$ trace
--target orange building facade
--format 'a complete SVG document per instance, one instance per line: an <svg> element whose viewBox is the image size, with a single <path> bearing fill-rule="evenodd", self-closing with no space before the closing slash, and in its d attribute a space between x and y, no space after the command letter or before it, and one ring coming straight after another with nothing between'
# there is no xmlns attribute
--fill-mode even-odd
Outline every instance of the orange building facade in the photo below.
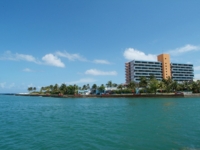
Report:
<svg viewBox="0 0 200 150"><path fill-rule="evenodd" d="M161 54L157 56L157 60L162 63L162 69L163 79L168 79L166 78L171 77L171 69L170 58L169 54Z"/></svg>

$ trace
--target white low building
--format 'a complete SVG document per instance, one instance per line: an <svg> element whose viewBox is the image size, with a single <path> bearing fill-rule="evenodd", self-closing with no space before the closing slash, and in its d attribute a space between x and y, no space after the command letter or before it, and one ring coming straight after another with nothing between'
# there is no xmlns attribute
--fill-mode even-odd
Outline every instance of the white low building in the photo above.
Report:
<svg viewBox="0 0 200 150"><path fill-rule="evenodd" d="M91 92L90 88L89 90L78 90L78 94L85 95L89 95Z"/></svg>

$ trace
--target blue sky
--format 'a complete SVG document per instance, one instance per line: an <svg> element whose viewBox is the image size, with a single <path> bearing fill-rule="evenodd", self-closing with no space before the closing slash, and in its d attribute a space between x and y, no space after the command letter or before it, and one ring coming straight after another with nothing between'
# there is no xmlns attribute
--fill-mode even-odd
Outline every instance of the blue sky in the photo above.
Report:
<svg viewBox="0 0 200 150"><path fill-rule="evenodd" d="M1 71L0 76L0 92L26 92L29 86L40 88L51 84L77 84L81 86L84 84L105 84L110 80L115 83L125 83L125 68L124 63L133 59L140 60L156 60L157 55L163 53L169 53L171 57L171 62L178 63L190 63L194 64L195 79L200 79L200 16L200 0L169 0L165 1L157 0L142 0L138 1L134 0L103 0L99 1L83 0L16 0L0 0L0 67Z"/></svg>

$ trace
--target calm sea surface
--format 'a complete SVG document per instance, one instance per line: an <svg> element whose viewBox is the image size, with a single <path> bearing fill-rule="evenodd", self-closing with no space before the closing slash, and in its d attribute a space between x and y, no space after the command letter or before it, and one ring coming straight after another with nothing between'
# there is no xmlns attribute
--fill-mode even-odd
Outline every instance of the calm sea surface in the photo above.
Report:
<svg viewBox="0 0 200 150"><path fill-rule="evenodd" d="M67 150L65 149L74 150L148 150L200 150L200 98L115 98L84 98L70 99L54 98L32 97L8 96L0 96L0 150Z"/></svg>

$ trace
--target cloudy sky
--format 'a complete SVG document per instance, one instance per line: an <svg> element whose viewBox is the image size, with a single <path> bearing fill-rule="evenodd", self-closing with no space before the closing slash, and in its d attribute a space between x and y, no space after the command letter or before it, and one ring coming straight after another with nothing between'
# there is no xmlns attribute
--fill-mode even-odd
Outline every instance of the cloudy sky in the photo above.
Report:
<svg viewBox="0 0 200 150"><path fill-rule="evenodd" d="M107 83L110 80L118 84L125 82L125 67L124 63L131 60L144 60L155 61L158 54L165 53L169 53L171 57L171 62L178 63L190 63L194 64L195 74L195 78L200 79L200 15L200 0L169 0L165 1L155 0L150 1L146 0L142 0L138 1L134 0L103 0L99 1L79 0L42 0L38 1L34 0L1 0L0 5L0 93L7 92L27 92L27 87L32 86L38 89L43 86L57 83L76 84L80 85L87 84L91 85L95 83L98 85Z"/></svg>

